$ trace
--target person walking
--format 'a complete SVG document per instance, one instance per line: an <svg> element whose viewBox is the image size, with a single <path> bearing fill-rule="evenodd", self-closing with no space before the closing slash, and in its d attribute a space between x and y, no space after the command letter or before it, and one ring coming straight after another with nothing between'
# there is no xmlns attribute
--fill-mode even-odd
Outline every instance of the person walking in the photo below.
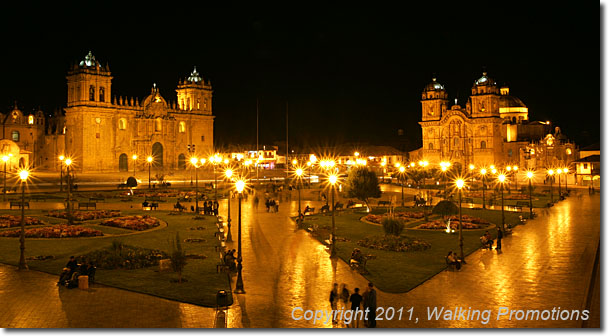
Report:
<svg viewBox="0 0 610 336"><path fill-rule="evenodd" d="M376 300L376 292L372 282L369 282L366 294L363 296L364 302L363 301L365 312L368 308L368 313L366 313L365 321L368 328L376 328L375 312L377 307Z"/></svg>
<svg viewBox="0 0 610 336"><path fill-rule="evenodd" d="M360 308L363 298L359 293L359 288L355 288L354 293L350 295L349 301L351 302L352 318L352 324L347 324L347 327L351 327L355 328L359 328L359 321L360 321L357 317L356 312L362 308Z"/></svg>
<svg viewBox="0 0 610 336"><path fill-rule="evenodd" d="M498 227L497 230L497 237L496 250L501 250L501 242L503 237L503 233L500 227Z"/></svg>
<svg viewBox="0 0 610 336"><path fill-rule="evenodd" d="M337 310L337 305L339 297L338 288L338 284L334 283L332 289L330 293L329 300L330 303L333 316L333 324L336 324L337 322L335 318L336 314L333 313Z"/></svg>
<svg viewBox="0 0 610 336"><path fill-rule="evenodd" d="M340 289L340 298L343 304L343 308L346 310L347 310L350 294L345 283L342 283Z"/></svg>

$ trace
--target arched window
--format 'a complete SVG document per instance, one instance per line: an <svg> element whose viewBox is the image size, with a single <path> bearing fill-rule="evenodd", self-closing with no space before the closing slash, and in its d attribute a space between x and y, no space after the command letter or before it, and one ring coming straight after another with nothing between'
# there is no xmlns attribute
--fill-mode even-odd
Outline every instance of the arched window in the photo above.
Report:
<svg viewBox="0 0 610 336"><path fill-rule="evenodd" d="M128 158L126 154L124 153L122 153L119 157L119 171L128 171Z"/></svg>
<svg viewBox="0 0 610 336"><path fill-rule="evenodd" d="M486 141L481 141L480 146L481 149L486 149Z"/></svg>
<svg viewBox="0 0 610 336"><path fill-rule="evenodd" d="M12 140L15 142L19 142L20 140L20 135L19 131L14 130L16 131L12 131Z"/></svg>
<svg viewBox="0 0 610 336"><path fill-rule="evenodd" d="M157 118L155 121L155 131L161 132L162 130L162 120L161 118Z"/></svg>
<svg viewBox="0 0 610 336"><path fill-rule="evenodd" d="M455 137L457 138L454 138L454 147L458 147L459 145L459 138Z"/></svg>
<svg viewBox="0 0 610 336"><path fill-rule="evenodd" d="M33 115L29 115L28 118L28 124L32 125L33 123L34 125L34 117Z"/></svg>
<svg viewBox="0 0 610 336"><path fill-rule="evenodd" d="M429 143L429 150L433 150L434 148L434 147L433 143Z"/></svg>
<svg viewBox="0 0 610 336"><path fill-rule="evenodd" d="M178 157L178 169L186 169L186 158L184 154L180 154Z"/></svg>
<svg viewBox="0 0 610 336"><path fill-rule="evenodd" d="M185 133L186 129L186 123L183 121L182 120L179 124L179 133Z"/></svg>
<svg viewBox="0 0 610 336"><path fill-rule="evenodd" d="M99 90L99 100L100 102L104 102L105 100L105 91L104 87L100 87Z"/></svg>
<svg viewBox="0 0 610 336"><path fill-rule="evenodd" d="M125 118L121 118L120 120L119 118L119 124L118 126L120 130L125 130L127 127L127 122Z"/></svg>
<svg viewBox="0 0 610 336"><path fill-rule="evenodd" d="M95 101L95 86L93 85L91 85L89 89L89 100L91 101Z"/></svg>

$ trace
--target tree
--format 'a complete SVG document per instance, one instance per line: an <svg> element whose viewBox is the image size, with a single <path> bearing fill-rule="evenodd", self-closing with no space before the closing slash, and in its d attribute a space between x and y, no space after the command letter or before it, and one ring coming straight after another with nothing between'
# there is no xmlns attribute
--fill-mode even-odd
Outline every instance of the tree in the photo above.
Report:
<svg viewBox="0 0 610 336"><path fill-rule="evenodd" d="M366 203L367 209L370 209L369 204L369 198L381 198L381 191L376 173L370 170L366 166L352 168L345 183L346 190L348 197L357 199Z"/></svg>
<svg viewBox="0 0 610 336"><path fill-rule="evenodd" d="M446 220L449 216L457 214L459 212L459 208L458 207L454 202L446 200L445 200L438 202L433 209L433 213L442 215L443 216L443 220Z"/></svg>
<svg viewBox="0 0 610 336"><path fill-rule="evenodd" d="M404 229L404 222L401 220L394 218L388 217L384 217L382 220L382 224L384 231L386 235L391 235L400 236Z"/></svg>
<svg viewBox="0 0 610 336"><path fill-rule="evenodd" d="M170 256L171 264L172 268L174 272L178 273L178 282L181 283L182 281L182 272L186 263L186 255L182 249L179 234L177 231L175 242L169 242L172 248L172 252Z"/></svg>
<svg viewBox="0 0 610 336"><path fill-rule="evenodd" d="M136 178L131 176L131 177L128 178L126 182L127 187L132 188L138 187L137 186L138 184Z"/></svg>

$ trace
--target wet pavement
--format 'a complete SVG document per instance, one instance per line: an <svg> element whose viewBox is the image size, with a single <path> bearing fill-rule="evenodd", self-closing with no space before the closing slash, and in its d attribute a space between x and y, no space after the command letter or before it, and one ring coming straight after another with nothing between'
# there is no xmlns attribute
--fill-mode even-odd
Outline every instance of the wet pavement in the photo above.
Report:
<svg viewBox="0 0 610 336"><path fill-rule="evenodd" d="M393 321L378 321L377 327L581 327L582 321L545 320L521 321L506 316L496 320L499 308L552 310L555 306L564 309L584 309L600 230L600 195L590 196L585 192L579 196L573 196L546 211L541 209L539 217L514 229L513 234L503 239L503 252L479 250L466 258L468 263L459 271L444 271L408 293L391 294L378 291L378 306L396 310ZM302 230L297 230L289 215L296 215L298 207L296 191L290 199L281 199L278 213L265 212L264 199L255 208L252 197L242 203L242 223L244 267L243 272L245 294L235 294L237 303L229 311L229 327L345 327L339 324L294 320L291 315L295 308L330 310L328 295L333 283L346 283L350 290L356 287L364 289L368 281L338 259L330 259L326 248ZM212 327L214 323L214 309L185 304L113 288L95 285L90 291L58 289L55 276L33 271L17 272L14 267L0 265L0 301L3 307L0 311L0 327ZM436 319L428 320L427 308L436 307L491 310L490 322ZM237 249L237 199L232 201L232 237L236 241L227 245ZM322 204L315 196L313 201L302 201L318 209ZM599 284L593 301L599 308ZM226 199L221 204L221 215L226 216L226 203ZM396 311L404 306L401 321ZM101 205L112 209L113 204Z"/></svg>

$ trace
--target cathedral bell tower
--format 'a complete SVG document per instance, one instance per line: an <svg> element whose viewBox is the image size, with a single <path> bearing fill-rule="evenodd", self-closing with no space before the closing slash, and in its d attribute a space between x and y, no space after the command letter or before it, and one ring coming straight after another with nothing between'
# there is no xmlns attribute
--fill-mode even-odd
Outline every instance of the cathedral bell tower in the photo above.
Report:
<svg viewBox="0 0 610 336"><path fill-rule="evenodd" d="M442 114L446 111L448 103L447 93L445 90L444 86L437 82L436 78L432 78L432 82L427 85L424 89L422 93L422 121L431 121L440 120Z"/></svg>
<svg viewBox="0 0 610 336"><path fill-rule="evenodd" d="M110 105L111 89L111 85L112 77L108 65L102 67L90 50L84 59L78 64L74 64L68 72L67 78L68 92L67 107L87 105L91 106Z"/></svg>
<svg viewBox="0 0 610 336"><path fill-rule="evenodd" d="M203 78L200 76L195 67L193 71L186 80L181 80L178 85L177 91L178 106L180 110L187 111L191 111L199 114L210 115L212 114L212 90L210 81L205 82Z"/></svg>
<svg viewBox="0 0 610 336"><path fill-rule="evenodd" d="M472 117L499 117L499 104L500 98L498 86L494 80L487 76L487 72L483 72L482 77L476 80L471 90L471 95L468 108L470 111Z"/></svg>

